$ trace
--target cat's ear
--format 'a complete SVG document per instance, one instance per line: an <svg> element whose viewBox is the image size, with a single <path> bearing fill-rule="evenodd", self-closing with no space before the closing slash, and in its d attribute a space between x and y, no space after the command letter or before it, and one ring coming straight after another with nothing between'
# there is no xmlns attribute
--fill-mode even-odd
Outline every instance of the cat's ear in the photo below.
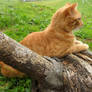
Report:
<svg viewBox="0 0 92 92"><path fill-rule="evenodd" d="M72 3L71 9L77 9L78 3L74 3L73 5Z"/></svg>
<svg viewBox="0 0 92 92"><path fill-rule="evenodd" d="M69 5L68 6L65 10L64 13L65 16L73 14L75 9L77 8L78 4L76 3Z"/></svg>
<svg viewBox="0 0 92 92"><path fill-rule="evenodd" d="M72 5L70 3L66 3L65 7L66 6Z"/></svg>

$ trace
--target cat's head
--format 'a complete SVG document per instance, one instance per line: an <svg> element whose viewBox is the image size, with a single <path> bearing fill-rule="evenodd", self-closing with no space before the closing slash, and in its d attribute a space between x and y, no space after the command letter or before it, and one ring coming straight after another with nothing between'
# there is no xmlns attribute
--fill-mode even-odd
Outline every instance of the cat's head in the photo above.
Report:
<svg viewBox="0 0 92 92"><path fill-rule="evenodd" d="M73 4L68 3L62 8L61 8L58 10L56 12L53 16L52 19L51 24L55 27L59 29L63 29L68 32L81 27L83 24L82 20L81 19L81 15L79 11L77 9L78 4L77 3Z"/></svg>

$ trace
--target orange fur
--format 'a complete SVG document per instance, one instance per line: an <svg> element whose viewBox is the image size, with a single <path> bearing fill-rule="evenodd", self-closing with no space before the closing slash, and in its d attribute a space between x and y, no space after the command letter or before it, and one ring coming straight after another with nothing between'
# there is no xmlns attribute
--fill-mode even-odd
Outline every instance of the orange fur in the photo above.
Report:
<svg viewBox="0 0 92 92"><path fill-rule="evenodd" d="M61 8L58 10L56 12L53 16L50 24L44 31L40 32L34 32L30 34L21 41L20 43L25 46L34 51L43 56L48 56L52 57L54 56L61 57L67 54L74 52L79 52L79 51L88 49L88 46L87 45L82 43L82 42L76 40L75 37L72 32L73 30L82 26L81 16L78 10L77 11L77 6L76 2L75 4L68 4L70 3L66 4L63 8ZM5 68L5 64L4 63L2 64L1 65L2 68L3 70L2 74L9 77L13 77L17 76L15 75L16 72L18 73L17 75L20 76L22 74L24 77L24 73L23 75L22 73L15 70L15 69L12 68L10 69L15 71L15 72L13 72L8 69L8 70L3 68L4 66ZM11 74L8 74L9 73Z"/></svg>

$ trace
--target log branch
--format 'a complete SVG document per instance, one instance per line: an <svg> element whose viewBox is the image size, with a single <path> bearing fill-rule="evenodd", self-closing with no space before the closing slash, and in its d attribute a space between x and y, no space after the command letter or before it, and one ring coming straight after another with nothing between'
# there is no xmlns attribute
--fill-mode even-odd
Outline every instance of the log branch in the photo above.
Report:
<svg viewBox="0 0 92 92"><path fill-rule="evenodd" d="M32 78L36 80L40 80L38 81L43 84L43 86L47 87L46 86L47 83L52 89L52 87L55 88L58 86L58 89L61 85L62 87L62 71L63 69L62 64L58 63L54 60L47 60L36 53L25 47L15 41L4 34L2 33L0 33L0 60L2 60L2 61L20 71L25 73Z"/></svg>
<svg viewBox="0 0 92 92"><path fill-rule="evenodd" d="M6 64L10 65L15 68L25 73L33 79L32 82L33 80L32 92L92 92L92 52L87 51L79 52L81 53L76 53L65 56L61 58L53 57L54 58L46 57L42 57L36 53L21 45L4 34L2 33L0 33L0 59L4 61Z"/></svg>

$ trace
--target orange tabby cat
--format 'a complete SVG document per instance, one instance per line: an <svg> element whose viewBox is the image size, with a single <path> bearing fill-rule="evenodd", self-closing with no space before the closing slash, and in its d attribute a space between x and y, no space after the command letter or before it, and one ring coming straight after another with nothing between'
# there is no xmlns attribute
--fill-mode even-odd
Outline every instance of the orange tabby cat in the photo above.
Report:
<svg viewBox="0 0 92 92"><path fill-rule="evenodd" d="M41 32L34 32L30 34L21 41L20 43L25 46L34 51L43 56L47 56L51 57L55 56L60 57L70 53L76 52L80 52L79 51L88 49L88 45L84 44L81 42L76 40L75 37L72 32L74 29L79 28L82 26L81 16L78 10L77 9L77 5L76 3L74 4L67 4L62 8L58 9L52 18L50 25L43 31ZM10 77L16 77L16 75L21 77L22 76L26 75L22 73L5 64L2 62L0 63L1 65L1 71L3 75Z"/></svg>

